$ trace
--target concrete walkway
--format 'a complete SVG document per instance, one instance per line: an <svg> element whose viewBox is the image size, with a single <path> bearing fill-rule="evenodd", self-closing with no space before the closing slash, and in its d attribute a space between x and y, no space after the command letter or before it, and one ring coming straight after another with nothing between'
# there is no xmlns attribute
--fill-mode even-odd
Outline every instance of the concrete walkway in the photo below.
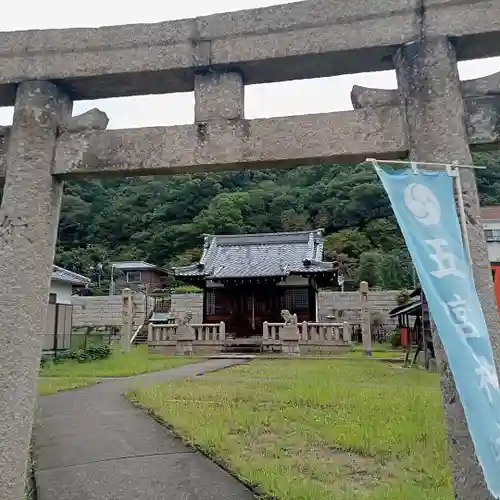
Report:
<svg viewBox="0 0 500 500"><path fill-rule="evenodd" d="M127 402L122 394L128 386L154 383L159 381L192 377L245 362L245 359L215 359L162 372L123 379L114 379L100 384L40 398L36 424L34 449L38 500L249 500L255 497L239 482L201 454L186 446L170 432L144 413Z"/></svg>

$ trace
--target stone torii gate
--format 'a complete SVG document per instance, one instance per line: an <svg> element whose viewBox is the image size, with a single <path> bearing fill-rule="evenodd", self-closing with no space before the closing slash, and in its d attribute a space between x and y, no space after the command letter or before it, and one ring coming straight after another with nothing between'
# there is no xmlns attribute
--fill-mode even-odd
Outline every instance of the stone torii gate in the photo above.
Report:
<svg viewBox="0 0 500 500"><path fill-rule="evenodd" d="M0 33L0 106L16 105L12 127L0 128L0 176L5 182L0 214L0 447L0 500L23 499L25 464L32 427L41 344L58 223L63 180L86 176L171 174L234 169L358 162L370 157L389 159L410 158L421 161L472 163L470 147L493 146L500 142L500 75L460 83L455 61L500 55L500 1L491 0L311 0L305 2L148 25ZM251 84L396 69L399 91L353 88L354 111L252 120L244 119L244 87ZM71 118L73 100L195 91L195 123L190 125L106 131L107 117L96 110ZM447 368L442 375L442 393L451 446L454 485L457 499L489 499L451 374ZM499 321L493 293L485 240L480 220L474 171L461 170L475 280L488 325L497 366L500 360Z"/></svg>

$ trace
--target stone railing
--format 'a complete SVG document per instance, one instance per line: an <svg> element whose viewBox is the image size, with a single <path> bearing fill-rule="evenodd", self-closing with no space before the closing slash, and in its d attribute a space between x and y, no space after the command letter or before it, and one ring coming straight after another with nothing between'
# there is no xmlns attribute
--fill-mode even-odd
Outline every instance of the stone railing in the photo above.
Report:
<svg viewBox="0 0 500 500"><path fill-rule="evenodd" d="M271 323L267 321L263 323L263 341L270 341L279 342L279 333L280 329L284 327L284 323Z"/></svg>
<svg viewBox="0 0 500 500"><path fill-rule="evenodd" d="M223 342L225 339L225 322L221 322L216 324L190 324L193 334L193 342ZM154 343L171 342L177 342L176 335L179 324L162 324L148 323L148 342Z"/></svg>
<svg viewBox="0 0 500 500"><path fill-rule="evenodd" d="M319 323L312 323L304 322L299 326L300 340L313 343L320 342L337 342L342 341L347 342L351 342L351 330L348 322L338 323L331 323L327 322Z"/></svg>
<svg viewBox="0 0 500 500"><path fill-rule="evenodd" d="M225 322L221 322L217 324L195 324L189 325L193 328L196 342L215 342L219 341L221 342L225 340Z"/></svg>
<svg viewBox="0 0 500 500"><path fill-rule="evenodd" d="M352 339L352 333L355 328L360 326L358 323L346 322L339 323L327 322L318 323L308 322L302 322L297 325L299 336L299 341L312 344L319 343L340 343L338 342L350 343ZM263 327L263 342L280 343L280 331L285 327L284 323L278 323L264 322Z"/></svg>
<svg viewBox="0 0 500 500"><path fill-rule="evenodd" d="M176 330L178 326L177 324L162 324L148 323L148 342L160 343L162 342L175 341L175 336Z"/></svg>

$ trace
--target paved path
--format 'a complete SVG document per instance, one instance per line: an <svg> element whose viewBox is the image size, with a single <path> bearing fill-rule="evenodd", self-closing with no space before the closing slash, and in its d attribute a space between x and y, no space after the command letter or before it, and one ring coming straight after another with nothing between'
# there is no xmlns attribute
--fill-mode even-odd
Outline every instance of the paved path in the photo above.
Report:
<svg viewBox="0 0 500 500"><path fill-rule="evenodd" d="M239 482L201 454L186 446L170 432L140 410L129 404L122 395L126 387L140 383L153 383L158 381L192 377L245 362L241 359L217 359L173 369L163 372L143 375L126 379L114 379L100 384L40 398L36 424L34 452L37 472L38 500L251 500L255 497Z"/></svg>

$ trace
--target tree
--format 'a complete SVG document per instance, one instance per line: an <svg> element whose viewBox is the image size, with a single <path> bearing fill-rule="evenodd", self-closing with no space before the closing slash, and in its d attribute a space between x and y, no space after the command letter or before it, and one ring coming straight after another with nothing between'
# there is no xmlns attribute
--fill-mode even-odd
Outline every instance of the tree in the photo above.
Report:
<svg viewBox="0 0 500 500"><path fill-rule="evenodd" d="M359 258L361 254L370 250L373 246L369 239L366 235L356 228L354 229L345 229L329 235L325 237L324 246L325 253L328 255L343 253L352 258Z"/></svg>
<svg viewBox="0 0 500 500"><path fill-rule="evenodd" d="M383 256L377 252L365 252L360 256L358 272L358 282L366 281L371 288L378 288L383 285L382 274Z"/></svg>
<svg viewBox="0 0 500 500"><path fill-rule="evenodd" d="M187 263L201 252L204 233L228 233L294 231L315 228L325 228L325 258L335 260L341 253L351 280L356 281L361 274L373 273L368 282L378 279L377 287L393 287L398 281L412 287L413 267L387 197L372 167L367 165L322 165L289 169L257 170L189 175L72 181L65 184L56 261L62 266L88 275L95 263L124 259L139 259L167 267L173 263ZM475 155L475 162L489 167L476 173L482 203L500 203L500 154L482 152ZM361 255L374 252L384 257L385 263L380 265L380 277L365 268L373 267L370 258Z"/></svg>

